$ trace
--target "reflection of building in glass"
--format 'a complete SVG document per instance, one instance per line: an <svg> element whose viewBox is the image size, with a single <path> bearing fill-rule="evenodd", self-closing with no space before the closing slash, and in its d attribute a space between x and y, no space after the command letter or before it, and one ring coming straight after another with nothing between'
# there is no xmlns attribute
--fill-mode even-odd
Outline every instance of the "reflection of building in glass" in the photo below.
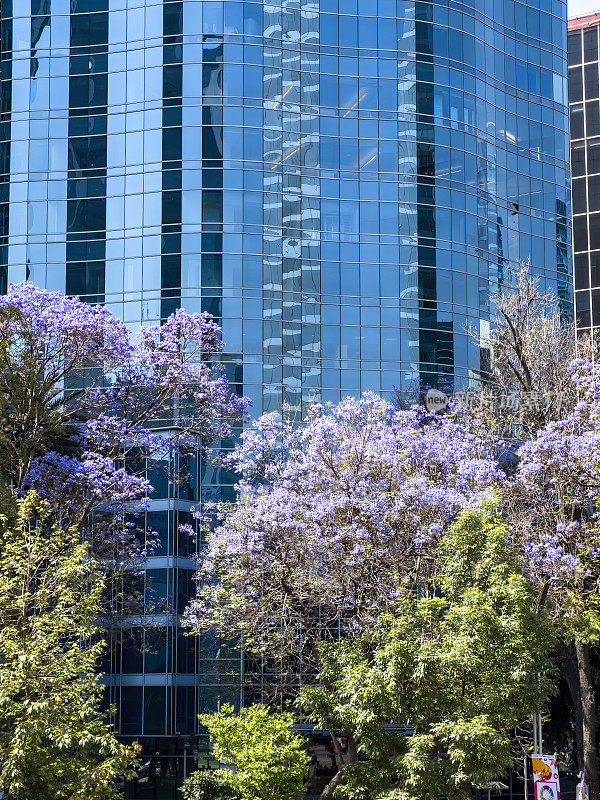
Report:
<svg viewBox="0 0 600 800"><path fill-rule="evenodd" d="M598 36L600 25L600 13L569 20L568 26L568 75L571 143L573 224L573 239L577 326L580 332L589 332L600 325L600 109Z"/></svg>
<svg viewBox="0 0 600 800"><path fill-rule="evenodd" d="M254 414L317 398L332 400L368 389L390 393L421 378L428 384L476 381L482 356L466 333L467 326L487 332L490 294L502 282L506 264L529 260L546 285L570 303L569 183L566 102L566 8L564 0L430 2L422 0L34 0L2 1L0 130L0 278L15 281L28 277L43 285L106 303L132 325L163 318L180 304L192 311L206 308L222 320L230 376L254 400ZM190 540L177 531L199 497L231 496L231 477L207 465L186 464L191 480L176 486L154 473L156 490L149 521L161 536L161 548L148 560L147 593L168 598L174 613L161 619L161 636L151 631L112 641L108 677L122 735L142 736L153 762L146 765L136 796L175 797L173 786L184 769L183 742L195 729L197 712L239 697L239 660L209 635L197 641L182 637L177 618L191 592Z"/></svg>

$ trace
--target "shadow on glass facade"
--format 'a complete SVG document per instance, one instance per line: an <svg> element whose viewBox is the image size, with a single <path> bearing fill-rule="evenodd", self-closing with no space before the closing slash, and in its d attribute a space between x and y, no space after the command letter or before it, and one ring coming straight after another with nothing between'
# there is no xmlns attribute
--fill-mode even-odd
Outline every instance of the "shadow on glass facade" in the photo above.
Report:
<svg viewBox="0 0 600 800"><path fill-rule="evenodd" d="M507 265L523 260L570 304L570 195L566 77L566 8L564 0L262 0L24 0L3 2L1 27L0 188L0 280L30 278L42 285L104 303L133 326L163 319L176 308L211 311L223 324L228 374L254 402L253 414L319 399L334 401L370 389L387 394L424 383L477 382L483 356L466 331L469 326L483 335L489 328L489 297L503 282ZM157 472L149 523L160 535L161 546L148 560L144 591L163 601L166 610L149 630L114 636L105 666L122 736L143 737L147 760L132 797L175 798L174 787L197 747L196 714L226 700L239 701L240 654L225 652L215 637L183 638L177 620L192 590L190 542L177 528L201 498L231 497L231 477L207 465L189 463L189 483L175 486Z"/></svg>

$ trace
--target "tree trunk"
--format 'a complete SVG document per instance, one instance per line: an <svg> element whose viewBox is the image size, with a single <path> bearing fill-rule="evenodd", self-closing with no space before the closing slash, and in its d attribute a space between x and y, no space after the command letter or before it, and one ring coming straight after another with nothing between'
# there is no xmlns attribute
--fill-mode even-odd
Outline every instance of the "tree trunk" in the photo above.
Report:
<svg viewBox="0 0 600 800"><path fill-rule="evenodd" d="M348 755L344 758L335 735L332 732L331 736L338 767L338 771L336 774L326 786L320 794L319 800L332 800L335 790L340 786L344 784L346 780L345 769L348 764L356 763L358 760L358 752L355 740L351 735L348 735Z"/></svg>
<svg viewBox="0 0 600 800"><path fill-rule="evenodd" d="M590 646L576 640L575 645L580 686L583 740L583 769L589 789L589 800L600 800L600 784L599 777L596 732L596 708L590 654Z"/></svg>
<svg viewBox="0 0 600 800"><path fill-rule="evenodd" d="M572 646L563 645L560 649L563 672L572 700L573 704L575 728L575 736L577 772L584 770L583 727L583 721L580 684L578 668L576 662L576 655Z"/></svg>
<svg viewBox="0 0 600 800"><path fill-rule="evenodd" d="M319 800L331 800L337 787L345 783L345 766L344 764L323 790L320 795Z"/></svg>

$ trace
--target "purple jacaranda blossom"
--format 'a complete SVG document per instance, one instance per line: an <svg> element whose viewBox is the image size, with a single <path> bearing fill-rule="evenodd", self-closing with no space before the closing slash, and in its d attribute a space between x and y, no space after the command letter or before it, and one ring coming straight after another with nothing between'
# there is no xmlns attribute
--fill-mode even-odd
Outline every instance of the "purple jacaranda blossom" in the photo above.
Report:
<svg viewBox="0 0 600 800"><path fill-rule="evenodd" d="M79 366L85 363L106 365L120 363L131 355L131 343L127 326L115 317L104 306L87 304L77 298L67 297L58 292L53 292L41 289L29 281L9 286L8 294L0 297L0 309L19 309L21 316L3 318L5 335L13 335L17 342L23 333L22 320L26 321L28 330L34 335L28 342L28 346L34 346L40 359L47 363L49 369L55 368L62 371L69 366Z"/></svg>
<svg viewBox="0 0 600 800"><path fill-rule="evenodd" d="M54 452L47 453L33 462L25 480L25 488L34 490L39 494L59 505L64 513L76 514L83 498L89 498L96 509L100 505L103 511L125 512L133 507L146 507L148 497L152 488L146 478L128 473L124 467L119 467L113 459L100 453L87 451L76 457L64 456Z"/></svg>
<svg viewBox="0 0 600 800"><path fill-rule="evenodd" d="M556 594L565 588L578 592L589 583L589 575L598 573L600 544L599 528L600 470L600 369L591 363L578 359L570 365L579 394L579 400L572 411L565 419L552 421L539 431L535 439L522 445L518 452L518 466L514 484L515 512L511 519L513 531L522 542L531 575L536 581L551 585Z"/></svg>
<svg viewBox="0 0 600 800"><path fill-rule="evenodd" d="M201 563L198 595L187 611L188 624L196 628L214 626L227 633L242 632L246 642L258 647L299 652L310 638L310 626L341 626L348 631L363 629L382 611L393 606L400 588L417 587L431 568L431 553L449 523L462 508L475 506L484 492L498 486L505 477L493 458L485 454L481 441L457 415L437 417L417 408L401 411L369 391L360 398L346 398L336 406L313 404L304 423L299 425L278 414L266 414L243 433L228 462L240 475L237 502L220 510L220 526L207 532L207 548Z"/></svg>
<svg viewBox="0 0 600 800"><path fill-rule="evenodd" d="M146 466L173 461L173 455L209 447L215 440L232 436L233 427L242 423L249 402L235 393L227 380L220 359L223 347L220 328L208 314L189 314L179 308L161 325L151 325L134 332L102 305L93 305L24 282L10 287L7 295L0 298L0 308L6 352L0 371L0 396L9 461L4 467L14 492L33 489L55 506L63 524L67 522L95 532L103 531L111 548L120 535L132 540L131 515L143 509L152 488L145 477Z"/></svg>

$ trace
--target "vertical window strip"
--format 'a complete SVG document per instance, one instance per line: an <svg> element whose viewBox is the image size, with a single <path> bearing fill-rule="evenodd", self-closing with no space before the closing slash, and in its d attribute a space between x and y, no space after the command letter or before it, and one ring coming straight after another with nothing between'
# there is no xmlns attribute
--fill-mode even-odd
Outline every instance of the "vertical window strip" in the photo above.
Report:
<svg viewBox="0 0 600 800"><path fill-rule="evenodd" d="M435 188L436 184L433 67L434 46L433 41L433 26L430 20L423 19L422 15L415 20L416 98L417 224L419 295L419 355L421 379L425 385L437 385L451 379L454 362L453 321L441 321L438 312L437 251L435 204Z"/></svg>
<svg viewBox="0 0 600 800"><path fill-rule="evenodd" d="M220 321L222 315L223 203L223 107L222 102L223 44L222 39L205 35L203 47L202 125L202 261L201 272L202 294L202 310L207 311Z"/></svg>
<svg viewBox="0 0 600 800"><path fill-rule="evenodd" d="M93 303L104 303L105 279L107 126L108 96L108 0L97 0L94 13L87 10L78 13L78 2L71 3L70 28L69 95L68 166L67 195L67 239L66 294L80 296Z"/></svg>
<svg viewBox="0 0 600 800"><path fill-rule="evenodd" d="M5 294L7 290L8 266L9 206L10 182L11 117L12 85L12 26L13 0L2 0L2 13L0 17L0 294Z"/></svg>
<svg viewBox="0 0 600 800"><path fill-rule="evenodd" d="M161 317L163 321L181 305L182 156L182 102L183 80L183 1L165 3L163 7L163 82L162 137L162 206L161 269Z"/></svg>

